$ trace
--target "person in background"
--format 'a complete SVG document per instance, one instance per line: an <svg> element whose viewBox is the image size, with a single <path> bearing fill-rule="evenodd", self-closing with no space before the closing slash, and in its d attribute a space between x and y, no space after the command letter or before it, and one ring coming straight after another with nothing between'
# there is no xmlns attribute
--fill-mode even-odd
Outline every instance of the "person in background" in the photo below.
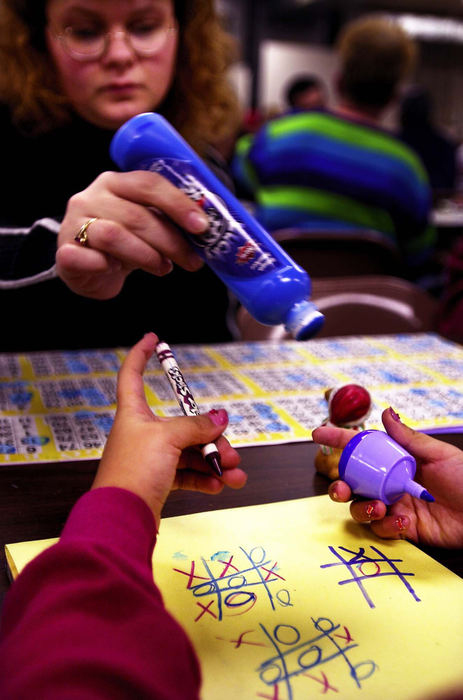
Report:
<svg viewBox="0 0 463 700"><path fill-rule="evenodd" d="M290 112L295 112L314 109L324 109L327 105L327 99L325 87L320 79L313 75L307 75L303 74L291 79L285 90L285 100Z"/></svg>
<svg viewBox="0 0 463 700"><path fill-rule="evenodd" d="M448 339L458 343L463 344L463 238L460 234L451 246L445 257L443 269L442 293L439 300L439 304L437 314L437 331L443 336Z"/></svg>
<svg viewBox="0 0 463 700"><path fill-rule="evenodd" d="M425 434L413 430L400 421L400 417L391 407L382 413L383 423L387 433L410 453L416 459L417 469L415 480L424 486L435 499L432 504L405 494L395 503L387 507L381 500L353 499L350 509L352 517L358 522L368 524L376 535L385 538L406 538L418 544L448 548L463 548L463 452L459 448ZM311 436L316 443L342 449L357 432L329 425L316 428ZM333 501L346 502L353 498L350 488L342 479L330 483L329 494Z"/></svg>
<svg viewBox="0 0 463 700"><path fill-rule="evenodd" d="M227 412L222 409L195 417L156 418L145 400L142 373L159 339L151 332L131 349L121 368L118 380L118 401L116 417L91 489L76 502L68 518L59 541L29 564L14 582L4 601L0 631L0 694L2 700L84 698L162 698L186 700L199 698L201 675L198 660L191 644L180 624L165 610L161 594L153 580L152 555L159 529L163 505L172 489L181 488L216 494L225 486L241 488L247 477L238 466L239 456L222 435L227 425ZM213 474L195 445L216 441L224 471L220 479Z"/></svg>
<svg viewBox="0 0 463 700"><path fill-rule="evenodd" d="M236 180L253 191L256 202L256 216L267 230L274 231L289 227L309 230L374 230L398 246L410 267L410 277L419 278L433 251L435 232L428 224L431 196L427 175L420 160L410 148L380 126L384 114L397 97L399 88L412 69L416 55L416 47L407 34L391 20L368 15L346 25L341 32L337 45L340 67L337 83L338 103L333 111L313 111L287 115L269 122L250 141L238 143L233 162L233 172Z"/></svg>
<svg viewBox="0 0 463 700"><path fill-rule="evenodd" d="M401 100L399 114L400 128L399 137L419 155L427 172L435 201L455 194L457 181L457 142L455 142L436 126L433 119L433 106L431 97L427 91L421 88L416 87L409 90Z"/></svg>
<svg viewBox="0 0 463 700"><path fill-rule="evenodd" d="M6 0L0 4L0 137L4 176L0 213L0 284L3 314L2 351L107 347L133 344L151 322L172 342L214 342L232 339L226 320L228 297L227 289L193 251L182 233L201 234L208 226L201 208L158 174L149 172L118 173L109 155L109 145L116 130L136 113L160 111L199 153L227 185L232 183L213 144L232 132L239 117L238 105L225 74L234 50L230 37L223 31L211 0L30 0Z"/></svg>

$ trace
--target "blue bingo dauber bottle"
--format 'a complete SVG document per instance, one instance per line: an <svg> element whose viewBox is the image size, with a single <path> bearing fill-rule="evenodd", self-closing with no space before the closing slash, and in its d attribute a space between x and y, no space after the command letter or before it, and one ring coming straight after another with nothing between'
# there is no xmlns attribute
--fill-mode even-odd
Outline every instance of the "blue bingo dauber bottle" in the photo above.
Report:
<svg viewBox="0 0 463 700"><path fill-rule="evenodd" d="M201 257L222 280L257 321L267 325L285 324L286 329L295 339L302 340L313 336L323 324L324 317L309 299L311 290L310 277L286 253L256 221L218 179L178 133L161 115L154 113L143 113L132 118L119 129L113 138L110 149L111 158L123 170L147 170L160 173L202 207L209 220L209 229L202 235L187 235Z"/></svg>

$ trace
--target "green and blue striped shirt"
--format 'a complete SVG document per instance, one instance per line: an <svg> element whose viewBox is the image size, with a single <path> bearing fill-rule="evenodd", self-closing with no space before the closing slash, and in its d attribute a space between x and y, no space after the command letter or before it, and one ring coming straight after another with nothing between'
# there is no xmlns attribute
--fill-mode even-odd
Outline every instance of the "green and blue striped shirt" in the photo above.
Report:
<svg viewBox="0 0 463 700"><path fill-rule="evenodd" d="M237 182L253 193L256 201L256 217L268 231L291 227L308 229L338 228L372 229L394 240L408 256L417 260L425 256L433 246L435 231L427 224L432 199L426 172L417 155L405 144L383 129L369 126L323 111L309 111L290 114L268 122L256 135L245 135L238 142L232 165L233 173Z"/></svg>

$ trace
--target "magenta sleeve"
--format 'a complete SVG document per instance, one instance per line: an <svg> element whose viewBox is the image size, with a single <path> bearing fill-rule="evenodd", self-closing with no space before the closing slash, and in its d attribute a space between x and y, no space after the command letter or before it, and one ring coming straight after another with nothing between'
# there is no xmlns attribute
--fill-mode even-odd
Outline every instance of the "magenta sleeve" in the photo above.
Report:
<svg viewBox="0 0 463 700"><path fill-rule="evenodd" d="M161 595L153 580L151 559L156 537L154 517L147 506L136 494L113 487L96 489L85 494L75 505L68 518L58 543L44 552L26 567L14 583L5 600L0 631L0 697L4 700L28 698L67 699L144 699L187 700L199 697L200 669L193 647L182 628L165 609Z"/></svg>

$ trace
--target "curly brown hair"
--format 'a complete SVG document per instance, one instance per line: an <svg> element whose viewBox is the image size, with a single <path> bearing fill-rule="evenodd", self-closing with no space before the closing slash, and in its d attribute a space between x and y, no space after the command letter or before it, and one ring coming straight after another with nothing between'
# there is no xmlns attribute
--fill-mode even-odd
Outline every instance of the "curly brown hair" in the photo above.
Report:
<svg viewBox="0 0 463 700"><path fill-rule="evenodd" d="M391 101L400 82L405 79L416 63L417 47L409 35L393 20L380 15L370 15L362 17L347 24L338 38L337 47L341 63L341 75L340 84L341 92L358 106L364 107L383 108Z"/></svg>
<svg viewBox="0 0 463 700"><path fill-rule="evenodd" d="M179 45L174 79L166 99L157 108L183 135L199 151L205 143L216 143L235 131L239 118L239 109L235 94L227 79L226 72L236 55L234 41L224 30L214 9L213 0L175 0L174 7L179 29ZM46 48L45 35L47 0L3 0L0 4L0 100L10 108L12 120L20 128L30 133L43 133L63 124L70 119L71 107L60 88L55 68Z"/></svg>

